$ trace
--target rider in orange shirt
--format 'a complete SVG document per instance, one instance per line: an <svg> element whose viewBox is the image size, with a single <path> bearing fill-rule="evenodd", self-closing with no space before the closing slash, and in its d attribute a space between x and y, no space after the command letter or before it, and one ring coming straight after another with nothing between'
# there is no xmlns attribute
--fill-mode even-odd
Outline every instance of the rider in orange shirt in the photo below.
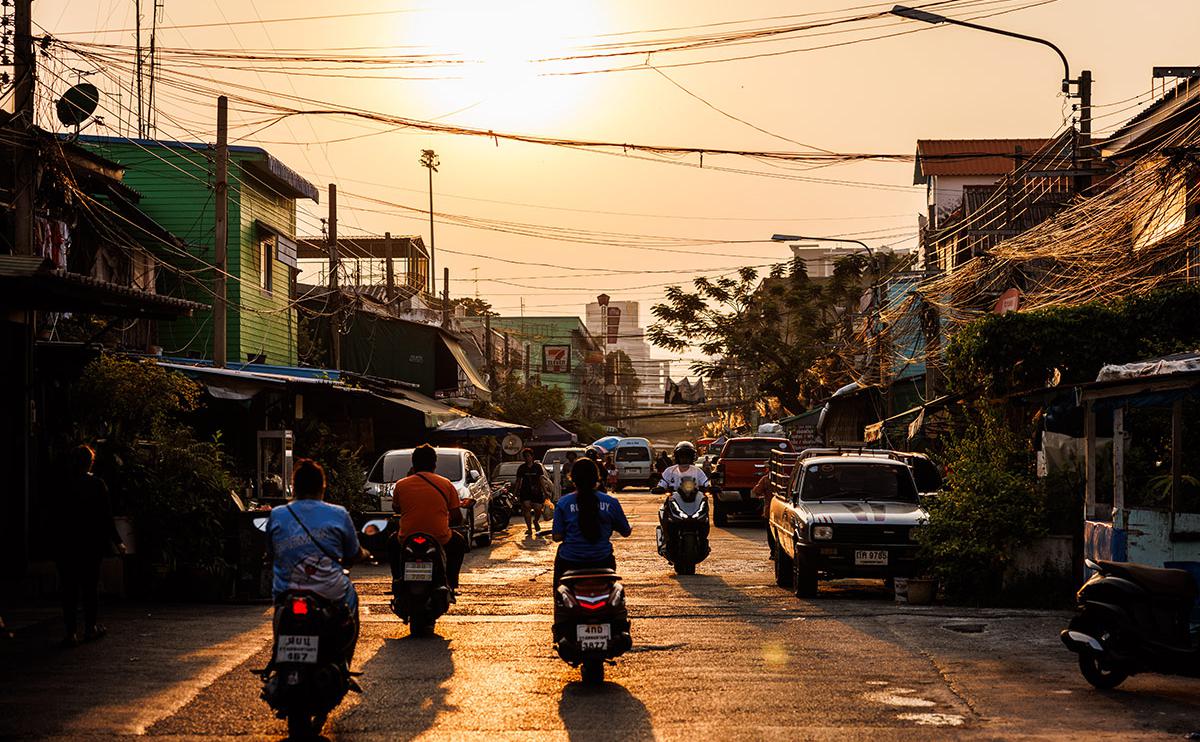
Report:
<svg viewBox="0 0 1200 742"><path fill-rule="evenodd" d="M424 533L434 538L442 545L446 558L447 578L452 589L457 589L460 572L467 545L462 535L451 528L462 523L461 505L456 488L451 481L435 473L438 458L436 450L426 443L413 450L411 474L396 483L393 493L393 510L400 515L399 541L414 533Z"/></svg>

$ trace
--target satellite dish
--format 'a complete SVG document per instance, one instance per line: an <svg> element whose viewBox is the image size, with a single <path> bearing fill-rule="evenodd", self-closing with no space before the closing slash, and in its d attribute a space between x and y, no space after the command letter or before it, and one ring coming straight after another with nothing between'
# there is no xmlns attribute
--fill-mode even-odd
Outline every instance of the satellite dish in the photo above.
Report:
<svg viewBox="0 0 1200 742"><path fill-rule="evenodd" d="M100 93L94 84L84 82L71 87L56 103L57 114L60 121L64 126L79 126L93 114L98 106Z"/></svg>

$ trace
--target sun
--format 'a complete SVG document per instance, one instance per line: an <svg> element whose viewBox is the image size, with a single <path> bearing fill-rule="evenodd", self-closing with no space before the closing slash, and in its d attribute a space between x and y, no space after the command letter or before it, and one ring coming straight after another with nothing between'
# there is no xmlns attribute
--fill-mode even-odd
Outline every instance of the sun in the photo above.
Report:
<svg viewBox="0 0 1200 742"><path fill-rule="evenodd" d="M545 0L508 0L504 2L475 0L441 1L424 12L404 16L402 34L420 53L462 61L461 66L438 68L439 79L424 83L420 89L432 108L442 107L445 117L452 120L458 111L485 113L499 126L531 125L548 121L559 121L580 102L565 78L546 75L562 68L561 64L537 61L568 54L581 37L588 37L594 8L590 3L552 2Z"/></svg>

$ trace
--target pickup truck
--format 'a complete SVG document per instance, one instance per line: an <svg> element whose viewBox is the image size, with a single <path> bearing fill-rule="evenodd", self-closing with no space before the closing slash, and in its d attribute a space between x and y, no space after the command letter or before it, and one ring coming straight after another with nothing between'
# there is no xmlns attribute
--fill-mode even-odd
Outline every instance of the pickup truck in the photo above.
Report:
<svg viewBox="0 0 1200 742"><path fill-rule="evenodd" d="M778 585L792 590L798 597L816 597L819 578L850 577L877 578L912 577L917 572L915 531L927 516L920 503L919 492L931 486L926 475L928 460L916 455L884 450L857 450L811 449L791 456L796 460L788 484L773 491L768 517L768 540ZM919 469L922 488L914 478L914 469Z"/></svg>
<svg viewBox="0 0 1200 742"><path fill-rule="evenodd" d="M714 471L716 484L721 488L713 500L713 524L720 527L726 526L730 513L749 513L759 517L763 512L763 500L753 495L752 491L761 478L768 472L768 461L774 451L792 452L792 447L786 438L776 437L752 436L731 438L726 441L716 461Z"/></svg>

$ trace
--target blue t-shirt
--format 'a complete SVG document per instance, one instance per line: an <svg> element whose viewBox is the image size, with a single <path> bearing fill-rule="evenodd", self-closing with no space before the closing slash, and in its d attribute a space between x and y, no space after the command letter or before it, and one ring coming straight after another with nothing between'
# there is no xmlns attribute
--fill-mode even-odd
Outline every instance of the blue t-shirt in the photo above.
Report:
<svg viewBox="0 0 1200 742"><path fill-rule="evenodd" d="M555 506L552 532L563 537L557 553L564 559L572 561L594 561L608 558L613 552L611 538L614 531L626 536L630 533L631 527L618 500L602 492L597 492L600 526L600 539L594 542L587 541L580 529L577 496L574 492L562 497Z"/></svg>
<svg viewBox="0 0 1200 742"><path fill-rule="evenodd" d="M349 578L342 570L348 556L357 555L360 549L355 528L348 512L343 507L318 500L300 499L292 502L286 507L277 507L271 510L267 526L273 558L273 596L277 598L288 590L307 590L332 600L346 599L353 607L358 602ZM339 558L340 564L326 555L325 551ZM302 521L312 538L303 529L297 519ZM318 540L324 551L312 542Z"/></svg>

